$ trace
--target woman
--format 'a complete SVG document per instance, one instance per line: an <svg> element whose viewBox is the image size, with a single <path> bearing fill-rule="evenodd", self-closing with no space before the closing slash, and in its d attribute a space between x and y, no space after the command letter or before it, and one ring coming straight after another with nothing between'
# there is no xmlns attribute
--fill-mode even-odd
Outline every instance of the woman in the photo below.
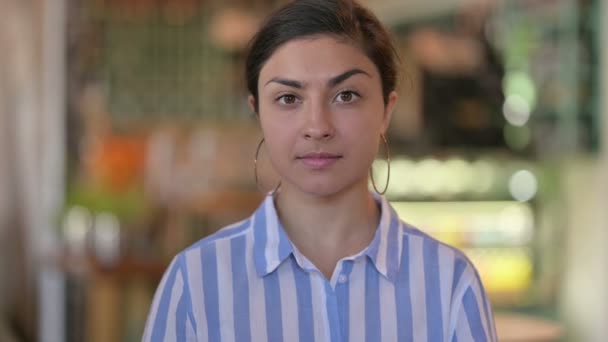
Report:
<svg viewBox="0 0 608 342"><path fill-rule="evenodd" d="M384 198L368 191L370 168L381 144L386 145L384 135L397 100L395 91L396 73L394 50L387 32L369 11L350 0L298 0L290 3L273 14L253 39L246 63L246 73L252 110L258 114L264 137L257 150L265 150L282 180L250 218L223 229L188 248L173 260L156 293L146 327L144 341L434 341L496 341L491 310L475 269L462 253L437 241L402 222Z"/></svg>

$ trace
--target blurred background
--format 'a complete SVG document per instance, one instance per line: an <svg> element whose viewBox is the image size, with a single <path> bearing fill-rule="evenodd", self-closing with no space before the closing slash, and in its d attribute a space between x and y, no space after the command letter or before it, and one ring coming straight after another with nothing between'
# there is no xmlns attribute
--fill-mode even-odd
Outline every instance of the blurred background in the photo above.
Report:
<svg viewBox="0 0 608 342"><path fill-rule="evenodd" d="M140 341L152 295L168 262L177 252L226 224L248 216L263 198L253 179L253 155L261 134L256 119L248 109L243 74L244 47L264 17L283 0L0 0L0 319L0 341ZM400 100L388 136L393 157L388 197L404 220L465 251L478 268L494 306L500 341L605 341L608 333L608 74L608 3L602 0L366 0L367 4L393 32L401 58ZM378 184L383 184L387 165L380 161L375 167ZM264 155L261 172L269 188L273 185Z"/></svg>

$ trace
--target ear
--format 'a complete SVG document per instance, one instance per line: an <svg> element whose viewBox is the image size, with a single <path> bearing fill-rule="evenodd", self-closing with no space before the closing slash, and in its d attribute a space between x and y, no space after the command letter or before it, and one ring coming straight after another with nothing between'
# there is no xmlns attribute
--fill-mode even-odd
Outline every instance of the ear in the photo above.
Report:
<svg viewBox="0 0 608 342"><path fill-rule="evenodd" d="M248 104L251 111L251 112L256 113L257 113L256 108L256 101L253 95L249 95L248 98Z"/></svg>
<svg viewBox="0 0 608 342"><path fill-rule="evenodd" d="M385 108L382 126L382 134L386 134L391 118L397 103L398 97L397 93L396 91L392 91L388 96L388 100L385 106Z"/></svg>

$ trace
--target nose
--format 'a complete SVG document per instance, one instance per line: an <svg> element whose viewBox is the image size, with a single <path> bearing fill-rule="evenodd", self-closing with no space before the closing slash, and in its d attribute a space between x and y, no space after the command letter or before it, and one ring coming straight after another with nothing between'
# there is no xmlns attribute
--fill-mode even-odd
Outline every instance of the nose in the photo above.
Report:
<svg viewBox="0 0 608 342"><path fill-rule="evenodd" d="M335 128L333 124L330 111L324 105L313 105L308 110L306 114L306 123L303 131L304 133L304 137L309 140L329 140L335 135Z"/></svg>

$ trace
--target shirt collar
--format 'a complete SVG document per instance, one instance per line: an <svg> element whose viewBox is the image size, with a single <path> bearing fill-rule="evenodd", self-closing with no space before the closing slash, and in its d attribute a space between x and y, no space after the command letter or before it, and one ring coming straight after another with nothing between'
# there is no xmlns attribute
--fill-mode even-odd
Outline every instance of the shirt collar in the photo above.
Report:
<svg viewBox="0 0 608 342"><path fill-rule="evenodd" d="M272 195L268 195L252 216L253 224L254 243L253 248L256 270L258 276L262 277L272 272L286 259L295 252L294 248L278 218ZM374 198L381 210L380 221L372 242L362 253L367 256L374 265L377 271L390 281L394 282L399 267L402 244L400 236L401 227L399 218L394 210L385 198L373 193Z"/></svg>
<svg viewBox="0 0 608 342"><path fill-rule="evenodd" d="M390 281L393 282L395 281L401 259L400 257L402 248L401 228L401 222L397 214L389 203L386 198L375 193L372 193L376 202L380 206L381 214L380 221L374 237L371 244L363 251L373 263L377 271Z"/></svg>
<svg viewBox="0 0 608 342"><path fill-rule="evenodd" d="M256 269L258 276L262 277L274 271L289 255L293 253L293 247L289 239L278 218L272 194L268 194L253 215L253 230L254 238L253 249Z"/></svg>

